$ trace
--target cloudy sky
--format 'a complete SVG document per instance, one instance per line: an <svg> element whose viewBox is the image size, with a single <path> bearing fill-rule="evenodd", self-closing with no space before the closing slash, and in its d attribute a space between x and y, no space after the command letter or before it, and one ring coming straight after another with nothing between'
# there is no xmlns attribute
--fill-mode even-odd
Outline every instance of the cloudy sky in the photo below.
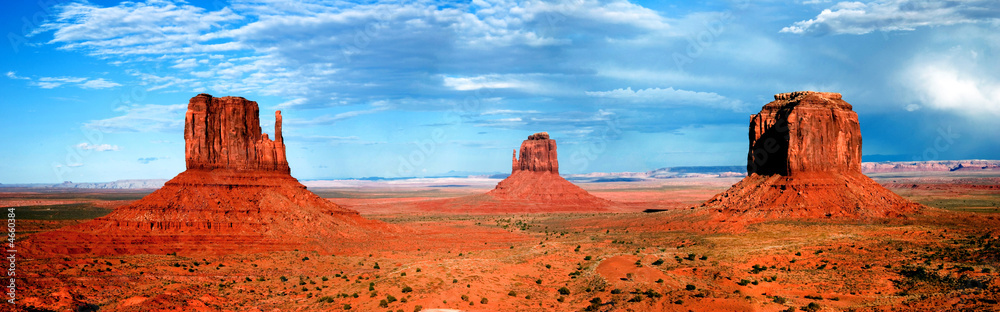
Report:
<svg viewBox="0 0 1000 312"><path fill-rule="evenodd" d="M286 143L293 175L301 179L412 176L509 171L510 154L530 133L548 131L558 142L562 173L637 171L685 165L742 165L746 158L748 118L777 93L804 90L840 92L860 116L865 161L1000 158L1000 2L992 0L945 1L897 0L855 2L811 1L637 1L558 0L548 1L328 1L304 3L277 0L92 2L55 1L14 1L3 5L0 96L4 150L0 154L0 183L116 180L132 178L169 178L184 170L183 117L188 99L199 93L242 96L260 103L264 132L273 133L273 110L283 110Z"/></svg>

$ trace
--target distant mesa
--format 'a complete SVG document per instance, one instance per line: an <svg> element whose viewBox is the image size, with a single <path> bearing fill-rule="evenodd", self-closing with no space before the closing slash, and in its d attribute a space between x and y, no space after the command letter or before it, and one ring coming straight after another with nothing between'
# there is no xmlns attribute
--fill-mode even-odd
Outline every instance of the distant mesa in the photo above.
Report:
<svg viewBox="0 0 1000 312"><path fill-rule="evenodd" d="M190 99L185 125L185 153L187 169L144 198L117 209L109 215L69 228L45 233L33 239L36 249L62 254L73 253L105 254L186 252L191 253L222 253L285 250L310 247L304 245L337 246L342 240L363 240L372 235L395 231L395 227L381 222L364 219L355 211L343 208L310 192L292 176L285 155L280 111L276 113L274 141L260 129L257 103L241 97L216 98L204 93Z"/></svg>
<svg viewBox="0 0 1000 312"><path fill-rule="evenodd" d="M728 190L715 196L701 206L719 213L726 219L813 218L838 217L897 217L919 210L920 206L910 202L886 189L862 173L861 160L862 143L858 118L851 105L843 100L840 93L800 91L774 95L775 100L765 105L759 113L751 117L749 132L750 141L747 162L748 176Z"/></svg>
<svg viewBox="0 0 1000 312"><path fill-rule="evenodd" d="M492 190L484 194L464 197L453 202L463 206L457 210L468 212L506 213L519 212L557 212L606 211L613 203L608 200L594 196L578 186L571 183L559 175L559 170L556 141L549 138L547 131L531 135L521 143L519 154L516 150L512 161L511 175L503 180Z"/></svg>
<svg viewBox="0 0 1000 312"><path fill-rule="evenodd" d="M911 172L940 171L993 171L1000 170L1000 160L942 160L938 161L920 161L898 162L871 162L862 164L862 170L867 173Z"/></svg>

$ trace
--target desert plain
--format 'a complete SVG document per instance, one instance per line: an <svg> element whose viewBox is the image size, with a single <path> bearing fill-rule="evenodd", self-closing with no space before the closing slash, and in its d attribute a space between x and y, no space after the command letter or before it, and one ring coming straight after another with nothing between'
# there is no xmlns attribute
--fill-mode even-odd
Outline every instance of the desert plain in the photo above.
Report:
<svg viewBox="0 0 1000 312"><path fill-rule="evenodd" d="M958 170L868 173L877 183L926 208L902 218L781 220L722 226L707 225L691 209L739 181L740 177L697 177L621 182L578 182L586 191L616 204L606 212L570 213L461 213L428 209L426 203L484 193L493 187L498 179L474 178L420 179L382 183L362 180L305 182L311 191L365 217L405 228L370 242L328 241L326 246L278 251L216 254L209 251L121 255L42 255L18 260L18 307L27 311L290 311L707 311L974 311L995 310L1000 296L1000 232L1000 170ZM1 188L0 205L16 208L18 240L108 214L115 208L139 199L153 190L82 190L47 188Z"/></svg>

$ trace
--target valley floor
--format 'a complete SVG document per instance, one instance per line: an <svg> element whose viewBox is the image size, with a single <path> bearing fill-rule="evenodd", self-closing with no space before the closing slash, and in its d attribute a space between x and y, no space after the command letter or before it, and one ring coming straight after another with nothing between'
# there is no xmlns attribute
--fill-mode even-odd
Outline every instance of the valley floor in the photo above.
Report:
<svg viewBox="0 0 1000 312"><path fill-rule="evenodd" d="M689 209L735 183L739 178L674 179L650 182L587 183L580 185L595 195L621 203L619 211L608 213L494 214L438 213L417 208L420 202L486 192L481 186L457 186L309 188L318 194L368 217L413 229L379 244L392 247L360 251L323 253L307 250L251 254L205 255L177 253L98 257L74 255L18 259L17 308L22 310L179 311L635 311L818 311L851 310L858 311L997 310L1000 292L1000 173L936 173L872 174L874 179L902 196L931 207L906 219L773 221L718 231L700 225ZM16 207L18 240L105 214L116 206L142 197L147 191L66 192L47 189L5 189L0 192L0 206ZM666 211L644 214L650 207Z"/></svg>

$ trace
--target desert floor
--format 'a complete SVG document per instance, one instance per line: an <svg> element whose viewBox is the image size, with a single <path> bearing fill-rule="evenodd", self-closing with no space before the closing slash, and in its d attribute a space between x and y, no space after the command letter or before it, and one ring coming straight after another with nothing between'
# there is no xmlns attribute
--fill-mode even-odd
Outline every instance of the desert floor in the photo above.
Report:
<svg viewBox="0 0 1000 312"><path fill-rule="evenodd" d="M905 219L772 221L720 229L700 226L689 209L740 180L736 178L699 178L650 181L580 184L594 195L622 203L616 212L604 213L509 214L462 214L434 212L426 202L486 192L491 184L346 185L312 186L309 190L368 217L411 229L378 244L392 248L353 249L343 252L290 251L250 254L207 255L178 253L109 256L61 255L17 260L17 306L23 310L178 311L315 311L581 311L759 311L996 310L1000 294L1000 172L921 172L870 175L899 195L930 207ZM109 213L114 207L142 197L150 191L84 191L49 189L0 188L0 207L16 207L18 240ZM650 208L666 210L654 213L642 212Z"/></svg>

